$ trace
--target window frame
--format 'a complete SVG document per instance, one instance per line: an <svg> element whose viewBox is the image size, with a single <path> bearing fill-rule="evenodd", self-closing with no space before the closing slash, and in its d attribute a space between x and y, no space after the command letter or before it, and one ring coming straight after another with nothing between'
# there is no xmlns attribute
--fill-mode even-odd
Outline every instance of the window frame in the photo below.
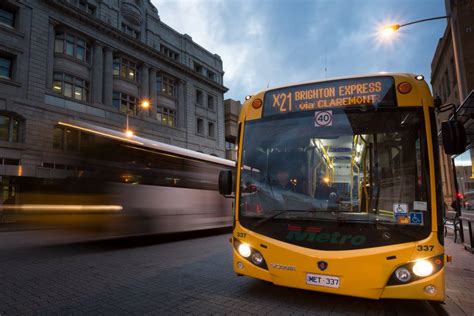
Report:
<svg viewBox="0 0 474 316"><path fill-rule="evenodd" d="M204 120L203 118L197 117L196 120L196 134L202 136L204 136L205 135ZM200 123L199 125L200 121L202 124L202 131L200 131L200 127L199 129Z"/></svg>
<svg viewBox="0 0 474 316"><path fill-rule="evenodd" d="M215 122L211 121L208 121L208 130L207 134L208 138L214 139L218 138L216 136L216 126Z"/></svg>
<svg viewBox="0 0 474 316"><path fill-rule="evenodd" d="M215 110L215 97L213 95L209 94L207 96L207 108L210 110ZM209 101L211 98L212 102L210 103Z"/></svg>
<svg viewBox="0 0 474 316"><path fill-rule="evenodd" d="M61 96L75 101L84 102L88 102L90 94L89 93L89 81L85 79L66 73L62 72L53 72L53 78L52 91L56 94L61 95ZM77 88L81 89L81 100L75 97ZM71 96L66 95L66 85L69 85L71 90ZM56 90L56 84L58 81L60 84L60 90ZM62 78L60 80L56 79L60 77ZM79 83L82 82L82 85Z"/></svg>
<svg viewBox="0 0 474 316"><path fill-rule="evenodd" d="M164 126L177 128L175 127L177 127L176 121L177 123L177 111L173 109L163 106L158 106L157 109L156 118L159 123L160 124Z"/></svg>
<svg viewBox="0 0 474 316"><path fill-rule="evenodd" d="M97 7L93 4L92 4L87 0L78 0L77 2L77 6L82 10L86 12L91 15L95 16Z"/></svg>
<svg viewBox="0 0 474 316"><path fill-rule="evenodd" d="M17 18L17 13L18 9L16 8L11 7L7 5L1 5L0 8L0 25L3 26L13 29L15 29ZM2 17L2 11L6 12L4 13L8 13L12 16L11 21L12 22L8 23L3 22Z"/></svg>
<svg viewBox="0 0 474 316"><path fill-rule="evenodd" d="M122 22L121 25L121 31L129 36L130 36L136 39L140 39L140 31L126 23Z"/></svg>
<svg viewBox="0 0 474 316"><path fill-rule="evenodd" d="M203 102L204 100L204 92L202 90L198 89L196 89L195 96L195 103L200 106L204 106Z"/></svg>
<svg viewBox="0 0 474 316"><path fill-rule="evenodd" d="M11 143L20 143L21 139L21 128L22 120L15 115L11 113L7 113L3 112L4 113L0 113L0 120L2 119L6 119L8 120L6 133L6 139L1 138L0 136L0 141Z"/></svg>
<svg viewBox="0 0 474 316"><path fill-rule="evenodd" d="M156 90L158 94L173 98L177 98L176 83L176 79L173 78L163 73L161 73L157 75L156 84Z"/></svg>
<svg viewBox="0 0 474 316"><path fill-rule="evenodd" d="M13 80L13 70L15 61L15 57L10 56L6 55L0 53L0 59L3 59L8 61L9 63L8 67L5 67L5 68L1 65L0 64L0 69L6 69L8 73L8 76L3 76L0 70L0 79L9 80Z"/></svg>
<svg viewBox="0 0 474 316"><path fill-rule="evenodd" d="M203 72L204 67L200 64L194 61L193 63L194 65L194 71L200 74L204 73Z"/></svg>
<svg viewBox="0 0 474 316"><path fill-rule="evenodd" d="M112 102L114 109L115 107L118 111L127 115L132 115L136 116L137 114L137 109L138 97L123 92L117 91L113 91L113 102ZM116 101L118 101L118 104L116 104Z"/></svg>
<svg viewBox="0 0 474 316"><path fill-rule="evenodd" d="M179 60L179 53L168 47L166 45L160 44L160 53L166 56L166 57L170 58L174 60Z"/></svg>
<svg viewBox="0 0 474 316"><path fill-rule="evenodd" d="M112 72L114 77L130 81L138 84L139 71L139 67L138 63L126 57L120 56L116 56L113 60L113 67ZM130 70L134 70L134 74L132 77L130 74ZM122 73L125 71L125 74Z"/></svg>
<svg viewBox="0 0 474 316"><path fill-rule="evenodd" d="M85 63L90 64L91 62L91 46L89 42L85 37L79 36L69 31L58 30L55 31L54 46L54 53L63 55ZM78 48L83 49L82 58L78 58ZM69 45L72 45L72 54L68 54L68 49ZM85 43L81 45L77 42ZM72 41L70 40L72 37Z"/></svg>

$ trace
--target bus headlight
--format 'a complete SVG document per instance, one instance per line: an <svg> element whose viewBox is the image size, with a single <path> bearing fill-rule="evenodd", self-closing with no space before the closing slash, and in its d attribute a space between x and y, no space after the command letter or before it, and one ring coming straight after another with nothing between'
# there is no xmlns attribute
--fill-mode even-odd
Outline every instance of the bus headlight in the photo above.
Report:
<svg viewBox="0 0 474 316"><path fill-rule="evenodd" d="M434 269L432 263L427 260L419 260L414 264L412 269L414 274L419 277L425 277L431 275Z"/></svg>
<svg viewBox="0 0 474 316"><path fill-rule="evenodd" d="M254 264L259 265L263 262L263 257L260 252L254 252L252 255L251 259Z"/></svg>
<svg viewBox="0 0 474 316"><path fill-rule="evenodd" d="M404 267L400 267L395 271L395 275L398 280L403 283L404 283L408 282L411 278L411 274L409 270Z"/></svg>
<svg viewBox="0 0 474 316"><path fill-rule="evenodd" d="M247 258L250 257L251 253L251 248L247 245L242 243L242 244L239 245L238 250L239 254L243 257Z"/></svg>
<svg viewBox="0 0 474 316"><path fill-rule="evenodd" d="M246 244L241 242L233 236L234 247L235 249L239 254L241 256L247 260L254 265L266 270L268 270L268 267L266 262L261 252L253 248Z"/></svg>
<svg viewBox="0 0 474 316"><path fill-rule="evenodd" d="M407 284L416 281L434 274L440 271L444 266L444 253L430 258L416 260L397 267L394 270L387 283L388 286L397 285ZM431 291L430 289L426 289L427 293Z"/></svg>

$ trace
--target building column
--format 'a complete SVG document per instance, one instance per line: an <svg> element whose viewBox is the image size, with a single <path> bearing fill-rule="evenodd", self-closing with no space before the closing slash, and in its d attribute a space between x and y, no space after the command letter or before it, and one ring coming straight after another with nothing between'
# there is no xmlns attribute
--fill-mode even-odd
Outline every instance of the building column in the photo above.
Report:
<svg viewBox="0 0 474 316"><path fill-rule="evenodd" d="M112 106L113 90L113 50L107 47L106 49L105 47L104 67L103 90L103 100L104 104L108 106Z"/></svg>
<svg viewBox="0 0 474 316"><path fill-rule="evenodd" d="M103 91L103 77L104 73L103 68L103 48L101 44L96 41L94 44L93 49L92 78L92 99L93 103L102 103Z"/></svg>
<svg viewBox="0 0 474 316"><path fill-rule="evenodd" d="M149 116L155 118L156 118L157 102L157 98L156 83L157 73L156 69L152 68L150 69L149 82L149 89L150 107Z"/></svg>
<svg viewBox="0 0 474 316"><path fill-rule="evenodd" d="M148 98L149 96L149 69L148 65L144 64L142 64L140 71L141 76L140 92L140 98Z"/></svg>
<svg viewBox="0 0 474 316"><path fill-rule="evenodd" d="M149 97L149 69L148 65L144 64L142 64L140 71L141 76L140 81L140 92L139 101L137 102L141 103L144 99L148 99ZM149 116L150 110L146 110L140 107L140 104L136 112L140 113L145 116Z"/></svg>
<svg viewBox="0 0 474 316"><path fill-rule="evenodd" d="M187 108L186 99L186 88L187 90L186 83L182 80L177 79L177 102L176 106L177 114L177 127L179 127L188 128L188 124L186 121L186 112ZM194 131L191 133L194 134Z"/></svg>
<svg viewBox="0 0 474 316"><path fill-rule="evenodd" d="M48 89L52 89L53 78L54 66L54 55L55 33L55 24L51 22L50 21L48 28L48 49L47 70L47 87Z"/></svg>

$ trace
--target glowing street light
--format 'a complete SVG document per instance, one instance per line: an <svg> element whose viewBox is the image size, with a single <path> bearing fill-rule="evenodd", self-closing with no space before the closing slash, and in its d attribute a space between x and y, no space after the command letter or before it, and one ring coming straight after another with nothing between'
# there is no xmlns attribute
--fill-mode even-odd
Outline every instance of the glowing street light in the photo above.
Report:
<svg viewBox="0 0 474 316"><path fill-rule="evenodd" d="M392 36L398 30L403 27L428 21L443 19L448 19L448 23L452 24L451 25L451 33L452 43L454 54L454 59L456 72L456 76L458 84L458 94L461 101L464 99L464 83L461 79L461 72L459 62L460 57L459 47L457 44L456 35L454 32L454 27L453 22L449 15L441 16L413 21L408 23L400 24L395 24L387 25L379 31L381 36L386 39Z"/></svg>
<svg viewBox="0 0 474 316"><path fill-rule="evenodd" d="M130 138L134 136L134 132L132 130L128 129L127 128L125 132L126 136L126 137Z"/></svg>
<svg viewBox="0 0 474 316"><path fill-rule="evenodd" d="M126 126L125 133L126 137L131 138L134 136L134 132L129 127L129 115L131 111L129 109L126 113ZM141 107L143 109L147 110L149 109L151 104L149 99L143 98L139 103L139 107Z"/></svg>
<svg viewBox="0 0 474 316"><path fill-rule="evenodd" d="M381 31L381 35L386 38L392 36L400 27L400 25L398 24L392 24L394 25L390 25L383 27L383 29Z"/></svg>
<svg viewBox="0 0 474 316"><path fill-rule="evenodd" d="M141 108L145 109L149 109L150 107L150 101L147 99L143 99L140 104Z"/></svg>
<svg viewBox="0 0 474 316"><path fill-rule="evenodd" d="M382 35L390 35L394 33L400 29L402 27L404 27L410 25L428 21L442 19L447 19L450 17L448 16L438 16L440 17L436 17L418 20L402 24L393 24L384 26L380 31Z"/></svg>

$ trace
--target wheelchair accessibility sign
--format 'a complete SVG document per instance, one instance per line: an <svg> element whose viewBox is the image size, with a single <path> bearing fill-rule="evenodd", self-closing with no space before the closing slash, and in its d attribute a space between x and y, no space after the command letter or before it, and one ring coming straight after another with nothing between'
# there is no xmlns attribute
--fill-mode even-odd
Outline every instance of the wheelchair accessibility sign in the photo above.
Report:
<svg viewBox="0 0 474 316"><path fill-rule="evenodd" d="M421 212L411 212L410 214L409 212L410 224L415 225L423 225L423 213Z"/></svg>
<svg viewBox="0 0 474 316"><path fill-rule="evenodd" d="M393 206L393 212L394 216L407 216L408 212L408 204L404 203L394 203Z"/></svg>

